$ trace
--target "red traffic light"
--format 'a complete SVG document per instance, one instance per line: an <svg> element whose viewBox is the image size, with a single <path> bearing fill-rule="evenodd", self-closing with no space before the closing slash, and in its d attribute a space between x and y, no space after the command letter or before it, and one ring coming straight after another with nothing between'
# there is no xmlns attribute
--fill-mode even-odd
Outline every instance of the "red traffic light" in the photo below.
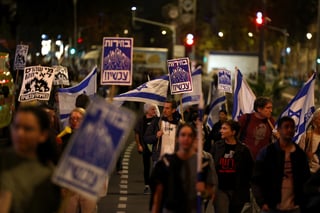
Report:
<svg viewBox="0 0 320 213"><path fill-rule="evenodd" d="M256 16L256 20L255 21L258 26L260 26L264 24L264 21L262 12L257 12Z"/></svg>
<svg viewBox="0 0 320 213"><path fill-rule="evenodd" d="M83 43L83 38L79 37L77 40L78 45L79 44Z"/></svg>
<svg viewBox="0 0 320 213"><path fill-rule="evenodd" d="M189 34L191 33L187 34L185 41L185 43L187 46L191 46L194 45L194 38L193 34Z"/></svg>

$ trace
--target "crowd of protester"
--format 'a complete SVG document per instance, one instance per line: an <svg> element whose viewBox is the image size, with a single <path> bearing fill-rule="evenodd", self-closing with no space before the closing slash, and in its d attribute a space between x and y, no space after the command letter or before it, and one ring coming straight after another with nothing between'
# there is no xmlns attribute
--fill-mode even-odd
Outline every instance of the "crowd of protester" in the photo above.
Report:
<svg viewBox="0 0 320 213"><path fill-rule="evenodd" d="M293 141L295 130L295 121L290 117L280 117L276 128L272 113L272 101L264 97L258 97L254 104L254 113L241 115L238 121L228 119L228 112L222 108L219 113L219 120L210 131L204 124L200 123L203 127L201 132L196 128L199 124L197 107L193 107L188 110L183 121L177 110L177 103L173 100L166 101L160 114L156 105L148 103L144 105L144 114L137 121L134 130L137 150L141 155L144 171L142 175L144 179L144 188L142 192L150 196L150 211L154 213L188 213L199 212L199 206L203 211L212 204L215 213L229 213L256 212L284 213L319 212L320 208L320 111L316 110L308 128L299 141ZM61 155L68 144L72 135L77 131L85 115L90 99L80 94L68 119L61 123L54 108L45 104L21 105L16 110L10 128L12 145L0 149L0 213L46 212L85 213L96 212L97 203L65 188L60 188L51 182L51 177ZM203 150L199 165L197 150L198 134L203 134Z"/></svg>

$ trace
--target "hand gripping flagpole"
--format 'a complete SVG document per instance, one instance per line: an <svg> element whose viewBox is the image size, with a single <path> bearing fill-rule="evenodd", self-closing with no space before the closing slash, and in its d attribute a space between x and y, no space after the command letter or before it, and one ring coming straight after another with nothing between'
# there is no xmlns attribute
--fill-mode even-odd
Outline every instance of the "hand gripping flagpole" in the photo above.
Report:
<svg viewBox="0 0 320 213"><path fill-rule="evenodd" d="M204 104L203 97L203 93L201 93L200 96L200 98L198 106L198 113L197 132L197 142L198 140L197 149L197 174L198 182L203 180L202 173L202 162L203 142L203 127L202 129L203 123L203 114ZM197 213L202 213L202 199L201 192L197 192Z"/></svg>

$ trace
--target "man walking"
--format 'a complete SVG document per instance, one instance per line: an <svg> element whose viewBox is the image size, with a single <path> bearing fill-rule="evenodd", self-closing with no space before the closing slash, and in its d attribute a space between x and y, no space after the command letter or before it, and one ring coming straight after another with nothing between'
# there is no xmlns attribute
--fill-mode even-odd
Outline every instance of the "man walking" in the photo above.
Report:
<svg viewBox="0 0 320 213"><path fill-rule="evenodd" d="M272 112L272 106L273 108L272 102L269 98L263 97L258 97L254 103L254 112L249 114L244 114L239 118L239 122L241 127L240 132L240 141L246 144L249 148L252 154L255 160L259 151L265 146L272 142L272 137L274 124L274 120L271 116Z"/></svg>
<svg viewBox="0 0 320 213"><path fill-rule="evenodd" d="M152 152L152 158L153 162L157 162L162 155L167 154L174 154L176 147L175 138L177 126L179 124L180 116L178 116L176 111L177 105L175 101L169 101L169 100L165 102L161 118L155 118L150 125L146 130L144 137L144 143L153 145Z"/></svg>
<svg viewBox="0 0 320 213"><path fill-rule="evenodd" d="M283 212L290 213L301 213L305 203L303 193L303 186L309 178L310 174L307 157L303 150L292 140L295 133L295 121L290 117L285 116L279 120L278 125L279 139L275 142L262 149L257 158L252 183L253 191L257 202L261 208L262 212L279 213Z"/></svg>

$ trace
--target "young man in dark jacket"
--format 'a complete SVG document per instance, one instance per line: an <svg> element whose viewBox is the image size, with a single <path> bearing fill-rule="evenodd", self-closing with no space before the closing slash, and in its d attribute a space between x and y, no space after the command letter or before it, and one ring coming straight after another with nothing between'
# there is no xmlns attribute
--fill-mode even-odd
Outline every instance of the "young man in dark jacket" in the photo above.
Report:
<svg viewBox="0 0 320 213"><path fill-rule="evenodd" d="M176 146L175 140L176 130L180 120L180 116L178 116L176 111L177 105L175 101L166 101L163 110L161 118L155 118L146 130L143 138L145 143L153 145L152 152L152 159L154 163L158 161L160 157L166 154L174 154Z"/></svg>
<svg viewBox="0 0 320 213"><path fill-rule="evenodd" d="M252 182L253 190L257 203L260 205L262 212L266 212L279 213L277 212L298 213L303 212L305 201L303 193L303 186L309 178L310 174L307 157L301 148L292 141L295 133L295 121L290 117L285 116L280 119L278 123L278 130L280 137L278 141L265 147L258 155L255 168Z"/></svg>

